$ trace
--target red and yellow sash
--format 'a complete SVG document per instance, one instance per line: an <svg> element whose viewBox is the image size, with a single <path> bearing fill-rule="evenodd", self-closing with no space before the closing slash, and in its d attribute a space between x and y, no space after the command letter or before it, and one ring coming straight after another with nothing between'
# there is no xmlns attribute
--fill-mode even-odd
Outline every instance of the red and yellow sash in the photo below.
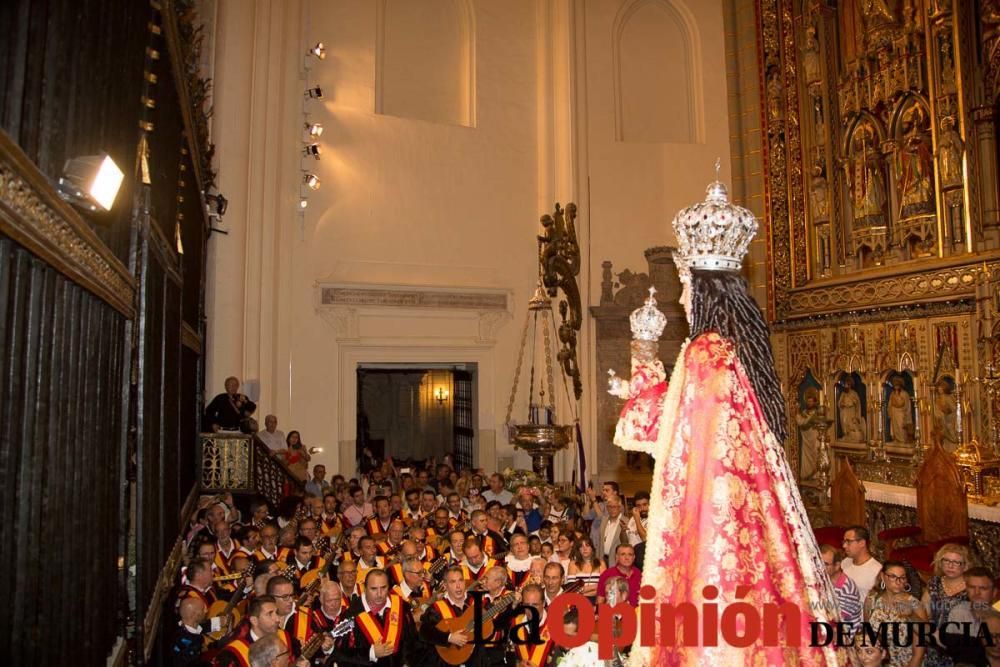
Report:
<svg viewBox="0 0 1000 667"><path fill-rule="evenodd" d="M493 558L488 558L477 572L473 572L467 563L462 565L463 575L467 581L476 581L482 579L486 572L493 567L497 565L497 563Z"/></svg>
<svg viewBox="0 0 1000 667"><path fill-rule="evenodd" d="M518 658L527 662L536 667L544 667L551 651L553 646L546 624L544 622L540 630L540 635L542 640L542 644L515 643L515 648ZM527 619L527 615L521 615L514 622L515 625L520 625L526 623ZM519 635L518 639L522 641L526 638ZM519 629L523 632L524 628Z"/></svg>
<svg viewBox="0 0 1000 667"><path fill-rule="evenodd" d="M434 607L440 615L442 620L445 620L457 618L458 616L451 604L446 598L435 602Z"/></svg>
<svg viewBox="0 0 1000 667"><path fill-rule="evenodd" d="M530 577L531 573L530 569L520 572L512 570L509 566L507 569L508 577L514 588L518 588Z"/></svg>
<svg viewBox="0 0 1000 667"><path fill-rule="evenodd" d="M366 574L369 570L377 568L381 570L384 566L384 562L381 556L376 556L374 565L365 564L359 557L357 560L357 580L359 584L364 582Z"/></svg>
<svg viewBox="0 0 1000 667"><path fill-rule="evenodd" d="M373 536L385 533L387 530L382 528L379 517L375 517L367 522L366 529L369 535Z"/></svg>
<svg viewBox="0 0 1000 667"><path fill-rule="evenodd" d="M403 572L401 563L395 563L389 569L388 567L388 572L390 579L394 584L398 584L403 582Z"/></svg>
<svg viewBox="0 0 1000 667"><path fill-rule="evenodd" d="M250 644L247 640L241 639L236 639L227 644L223 650L235 656L241 667L250 667L249 654Z"/></svg>
<svg viewBox="0 0 1000 667"><path fill-rule="evenodd" d="M228 651L234 656L242 667L250 667L250 662L249 655L251 642L247 639L235 639L227 644L222 651ZM286 648L290 648L290 642L289 637L286 631L279 629L276 634Z"/></svg>
<svg viewBox="0 0 1000 667"><path fill-rule="evenodd" d="M331 519L324 517L321 522L321 529L322 535L327 536L335 533L339 534L343 530L343 525L341 520L338 516L334 515L331 523Z"/></svg>
<svg viewBox="0 0 1000 667"><path fill-rule="evenodd" d="M358 625L371 645L385 643L392 647L394 654L399 648L403 622L402 613L402 598L395 595L388 595L386 621L383 627L370 611L359 614L356 620Z"/></svg>
<svg viewBox="0 0 1000 667"><path fill-rule="evenodd" d="M377 550L380 554L384 556L394 549L396 549L402 545L392 545L387 541L375 543Z"/></svg>
<svg viewBox="0 0 1000 667"><path fill-rule="evenodd" d="M206 609L211 607L213 603L217 601L218 597L210 587L207 592L203 592L190 585L185 585L179 590L176 603L177 608L179 609L180 603L185 599L192 597L200 599L205 603Z"/></svg>
<svg viewBox="0 0 1000 667"><path fill-rule="evenodd" d="M310 608L299 608L292 617L290 627L292 635L302 644L309 640L313 634L310 621Z"/></svg>
<svg viewBox="0 0 1000 667"><path fill-rule="evenodd" d="M438 555L437 551L434 547L429 544L425 545L425 552L421 559L425 566L425 567L429 567L436 559Z"/></svg>
<svg viewBox="0 0 1000 667"><path fill-rule="evenodd" d="M392 592L396 595L407 601L422 598L428 598L432 596L432 592L430 588L426 583L422 583L419 589L411 591L410 596L407 598L404 594L400 583L392 587Z"/></svg>

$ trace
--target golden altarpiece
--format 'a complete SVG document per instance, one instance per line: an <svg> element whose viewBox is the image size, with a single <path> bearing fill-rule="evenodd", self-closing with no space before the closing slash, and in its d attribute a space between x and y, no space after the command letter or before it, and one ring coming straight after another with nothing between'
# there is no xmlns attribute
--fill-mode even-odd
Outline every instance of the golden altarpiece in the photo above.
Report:
<svg viewBox="0 0 1000 667"><path fill-rule="evenodd" d="M966 477L974 542L1000 546L998 454L1000 450L1000 233L996 133L1000 87L1000 0L758 0L760 90L768 262L768 309L774 325L775 355L788 398L791 424L788 452L807 501L821 522L837 462L849 456L866 486L912 489L914 476L933 438L958 456ZM883 522L907 521L886 505Z"/></svg>

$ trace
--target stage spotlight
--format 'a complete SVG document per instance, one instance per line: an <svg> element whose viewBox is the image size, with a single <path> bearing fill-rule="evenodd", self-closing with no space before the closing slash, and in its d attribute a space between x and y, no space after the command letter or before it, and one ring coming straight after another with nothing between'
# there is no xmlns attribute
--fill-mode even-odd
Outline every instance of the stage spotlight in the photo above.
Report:
<svg viewBox="0 0 1000 667"><path fill-rule="evenodd" d="M318 190L321 186L321 181L319 177L315 174L306 172L304 175L303 180L304 184L312 190Z"/></svg>
<svg viewBox="0 0 1000 667"><path fill-rule="evenodd" d="M308 55L316 58L320 60L324 60L326 56L326 51L325 46L322 42L318 42L316 45L309 49Z"/></svg>
<svg viewBox="0 0 1000 667"><path fill-rule="evenodd" d="M64 166L63 175L58 181L58 190L62 198L89 211L110 210L113 205L124 178L124 173L107 154L102 155L78 157L68 160Z"/></svg>
<svg viewBox="0 0 1000 667"><path fill-rule="evenodd" d="M322 123L305 123L305 128L306 132L310 137L315 139L320 137L324 130Z"/></svg>
<svg viewBox="0 0 1000 667"><path fill-rule="evenodd" d="M308 99L323 99L323 94L322 90L320 86L317 86L306 89L304 96Z"/></svg>
<svg viewBox="0 0 1000 667"><path fill-rule="evenodd" d="M305 210L308 206L308 200L304 198L303 197L300 201L299 206L300 210Z"/></svg>
<svg viewBox="0 0 1000 667"><path fill-rule="evenodd" d="M310 143L303 147L303 155L306 157L313 157L317 160L321 159L320 158L321 152L321 148L319 144L315 143Z"/></svg>

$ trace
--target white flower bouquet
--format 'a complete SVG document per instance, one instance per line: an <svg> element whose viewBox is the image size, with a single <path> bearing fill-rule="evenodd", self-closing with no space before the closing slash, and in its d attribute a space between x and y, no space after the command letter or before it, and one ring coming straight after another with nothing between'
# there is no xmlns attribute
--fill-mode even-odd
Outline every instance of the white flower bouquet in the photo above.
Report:
<svg viewBox="0 0 1000 667"><path fill-rule="evenodd" d="M571 649L558 660L557 667L595 667L604 663L598 659L598 646L596 642L589 642L577 647Z"/></svg>

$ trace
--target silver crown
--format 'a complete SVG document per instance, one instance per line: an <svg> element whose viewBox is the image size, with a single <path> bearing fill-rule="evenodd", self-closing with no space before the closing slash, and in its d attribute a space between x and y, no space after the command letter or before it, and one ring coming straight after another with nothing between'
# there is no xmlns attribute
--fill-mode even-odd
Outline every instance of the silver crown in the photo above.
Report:
<svg viewBox="0 0 1000 667"><path fill-rule="evenodd" d="M720 163L716 161L716 181L708 185L705 201L684 209L677 214L672 223L677 237L679 253L688 269L727 271L739 271L750 244L757 232L758 224L753 212L729 202L726 186L718 180Z"/></svg>
<svg viewBox="0 0 1000 667"><path fill-rule="evenodd" d="M643 306L633 311L630 317L630 323L633 339L654 342L658 341L667 323L667 318L657 307L657 302L654 296L656 289L652 285L649 289L649 295Z"/></svg>

